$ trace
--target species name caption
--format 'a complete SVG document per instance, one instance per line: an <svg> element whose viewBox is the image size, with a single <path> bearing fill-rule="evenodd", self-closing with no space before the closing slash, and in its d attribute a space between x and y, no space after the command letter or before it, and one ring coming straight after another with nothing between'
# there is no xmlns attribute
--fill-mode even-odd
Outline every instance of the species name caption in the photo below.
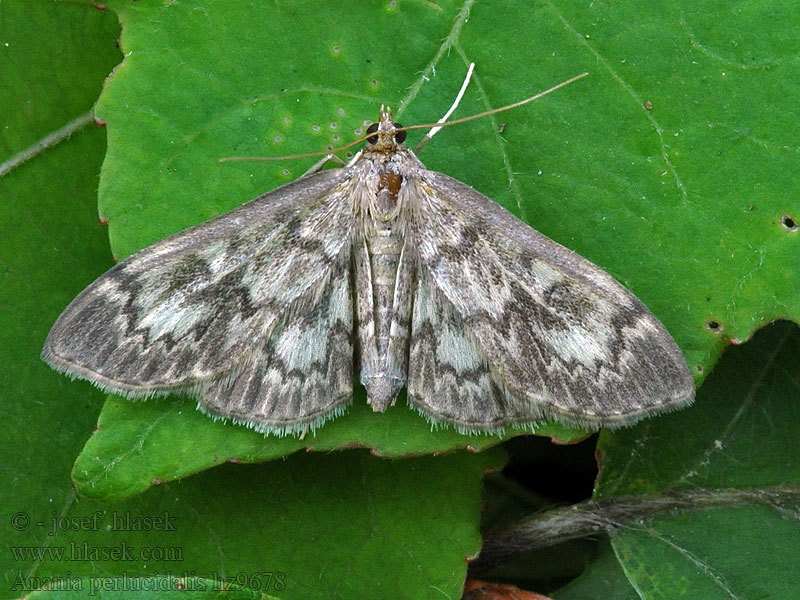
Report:
<svg viewBox="0 0 800 600"><path fill-rule="evenodd" d="M95 563L106 562L123 563L176 564L185 562L184 547L177 544L138 544L129 539L113 538L113 543L97 544L104 534L145 533L151 542L157 534L173 536L178 530L178 518L166 511L151 515L136 514L128 511L98 511L86 516L64 516L53 512L48 519L35 520L26 511L18 511L9 519L12 532L44 531L49 539L44 545L9 545L13 561L20 564L59 563ZM92 576L67 570L60 574L43 576L30 575L29 569L20 569L10 580L9 590L13 592L28 592L45 589L49 591L81 591L93 596L102 591L228 590L235 588L248 588L263 591L281 591L285 589L287 576L283 571L240 572L235 574L211 573L156 571L145 576L123 573L112 576ZM92 541L71 539L75 535L100 533L101 538L91 537ZM61 545L51 540L66 540Z"/></svg>
<svg viewBox="0 0 800 600"><path fill-rule="evenodd" d="M501 433L509 426L532 428L544 419L587 429L628 426L645 417L686 407L694 397L693 379L681 351L666 329L641 301L602 269L538 232L466 183L428 169L404 143L406 131L384 109L367 131L366 144L344 167L306 175L217 217L173 235L126 258L85 289L62 313L49 333L41 356L57 371L90 381L105 391L136 399L169 394L191 395L203 412L271 434L303 434L344 413L353 400L354 355L370 407L378 413L387 410L405 387L409 406L435 425L451 426L463 433ZM568 83L563 83L513 106L533 100Z"/></svg>
<svg viewBox="0 0 800 600"><path fill-rule="evenodd" d="M205 591L228 592L237 589L248 589L263 592L280 592L287 589L287 574L280 571L261 571L250 573L241 572L228 576L222 576L215 572L207 576L198 574L194 571L175 574L168 571L160 572L156 570L147 575L131 574L126 571L114 576L89 576L74 574L68 570L61 575L43 576L33 576L18 570L8 591L21 592L45 591L50 592L80 592L92 597L101 592L134 592Z"/></svg>

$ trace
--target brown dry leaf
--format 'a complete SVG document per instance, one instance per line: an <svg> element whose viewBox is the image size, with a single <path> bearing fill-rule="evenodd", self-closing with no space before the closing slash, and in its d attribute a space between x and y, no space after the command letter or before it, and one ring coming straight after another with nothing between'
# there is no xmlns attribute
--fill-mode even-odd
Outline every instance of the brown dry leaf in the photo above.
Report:
<svg viewBox="0 0 800 600"><path fill-rule="evenodd" d="M465 584L462 600L552 600L551 598L537 593L524 590L512 585L504 584L497 584L474 579L468 579Z"/></svg>

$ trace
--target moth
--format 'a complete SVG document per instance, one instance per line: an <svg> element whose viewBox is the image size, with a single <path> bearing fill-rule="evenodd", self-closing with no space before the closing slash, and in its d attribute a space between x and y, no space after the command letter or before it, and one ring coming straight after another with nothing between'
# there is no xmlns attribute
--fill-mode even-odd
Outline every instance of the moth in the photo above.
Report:
<svg viewBox="0 0 800 600"><path fill-rule="evenodd" d="M383 413L406 387L408 404L434 423L451 425L465 432L498 432L511 425L529 426L545 418L590 429L628 425L650 415L679 408L693 400L694 384L683 355L661 323L634 295L597 266L541 234L469 186L447 175L428 170L404 144L405 132L385 110L369 128L366 146L343 168L322 171L299 178L222 215L167 238L123 260L91 284L64 310L50 332L41 355L50 366L70 376L86 379L106 391L133 398L179 393L195 397L200 410L266 432L285 434L311 429L344 412L352 400L357 373L373 410Z"/></svg>

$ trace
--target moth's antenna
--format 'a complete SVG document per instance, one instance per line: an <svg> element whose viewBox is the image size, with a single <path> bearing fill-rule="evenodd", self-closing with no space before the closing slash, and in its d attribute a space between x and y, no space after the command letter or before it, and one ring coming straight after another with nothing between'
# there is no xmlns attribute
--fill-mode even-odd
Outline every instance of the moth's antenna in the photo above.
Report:
<svg viewBox="0 0 800 600"><path fill-rule="evenodd" d="M431 128L431 130L417 147L417 151L443 127L462 123L521 106L538 99L578 80L588 75L587 71L579 74L529 98L498 108L482 112L477 114L447 122L445 122L449 115L454 111L461 99L473 72L474 63L472 63L461 89L450 109L438 122L434 123L421 124L397 128L396 132L416 129ZM220 158L218 162L247 161L277 161L324 156L345 150L366 140L375 134L367 134L349 143L339 147L323 151L275 157L255 157L237 156Z"/></svg>
<svg viewBox="0 0 800 600"><path fill-rule="evenodd" d="M244 156L224 157L219 159L219 162L248 161L279 161L293 159L307 158L333 154L345 150L366 140L375 134L367 134L345 145L335 148L327 150L308 153L274 157L252 157Z"/></svg>
<svg viewBox="0 0 800 600"><path fill-rule="evenodd" d="M459 92L450 108L440 120L436 122L440 125L431 128L431 129L420 142L415 150L415 153L419 153L420 151L442 127L441 124L446 122L449 117L457 107L461 100L466 90L474 70L474 62L469 64L469 67L466 76Z"/></svg>
<svg viewBox="0 0 800 600"><path fill-rule="evenodd" d="M548 89L523 100L501 107L451 121L447 122L442 122L450 113L455 106L437 123L422 124L400 127L396 131L404 131L425 128L433 128L428 135L428 139L439 130L443 127L462 123L518 107L538 99L574 82L588 75L588 72L584 72L560 83ZM460 93L456 100L456 105L462 94ZM424 144L421 142L418 150Z"/></svg>

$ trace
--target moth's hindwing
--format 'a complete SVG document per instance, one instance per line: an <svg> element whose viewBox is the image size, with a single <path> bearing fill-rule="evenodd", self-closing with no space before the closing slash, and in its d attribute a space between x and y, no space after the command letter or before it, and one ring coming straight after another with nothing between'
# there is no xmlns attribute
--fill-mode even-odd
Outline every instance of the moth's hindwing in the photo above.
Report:
<svg viewBox="0 0 800 600"><path fill-rule="evenodd" d="M543 417L542 413L534 414L538 407L527 402L518 402L506 389L502 381L492 369L478 341L474 339L459 313L433 281L427 269L421 269L413 295L412 336L409 355L408 386L409 402L418 410L435 421L453 424L462 429L499 429L511 423L529 423Z"/></svg>
<svg viewBox="0 0 800 600"><path fill-rule="evenodd" d="M174 392L195 394L210 412L248 422L262 429L286 431L324 421L350 400L352 385L352 293L348 277L353 218L352 206L342 191L347 176L344 170L328 170L287 184L219 217L176 234L125 259L90 285L67 307L49 333L42 355L51 366L69 375L85 378L107 391L131 397L143 397ZM222 398L221 389L250 391L277 378L277 369L286 377L282 391L293 408L266 406L277 397L277 391L256 401L252 396ZM330 396L308 395L300 401L297 373L309 374L308 387L315 378ZM264 362L265 350L273 359L260 382L252 371ZM241 409L246 405L259 412L251 416ZM309 328L298 333L298 324Z"/></svg>
<svg viewBox="0 0 800 600"><path fill-rule="evenodd" d="M353 303L349 260L341 260L336 263L328 281L317 298L305 297L293 307L282 314L267 340L255 348L253 353L229 376L202 384L198 392L202 408L213 415L228 417L262 431L290 432L319 424L343 411L352 398L353 376Z"/></svg>
<svg viewBox="0 0 800 600"><path fill-rule="evenodd" d="M436 289L417 288L409 371L409 397L412 404L432 418L469 430L493 430L505 424L529 424L544 416L569 424L593 428L627 425L649 415L677 408L691 401L695 388L683 355L661 323L633 294L595 265L540 234L472 188L444 174L427 171L425 185L420 185L412 230L420 261L420 286L427 285ZM488 394L479 398L479 388Z"/></svg>

